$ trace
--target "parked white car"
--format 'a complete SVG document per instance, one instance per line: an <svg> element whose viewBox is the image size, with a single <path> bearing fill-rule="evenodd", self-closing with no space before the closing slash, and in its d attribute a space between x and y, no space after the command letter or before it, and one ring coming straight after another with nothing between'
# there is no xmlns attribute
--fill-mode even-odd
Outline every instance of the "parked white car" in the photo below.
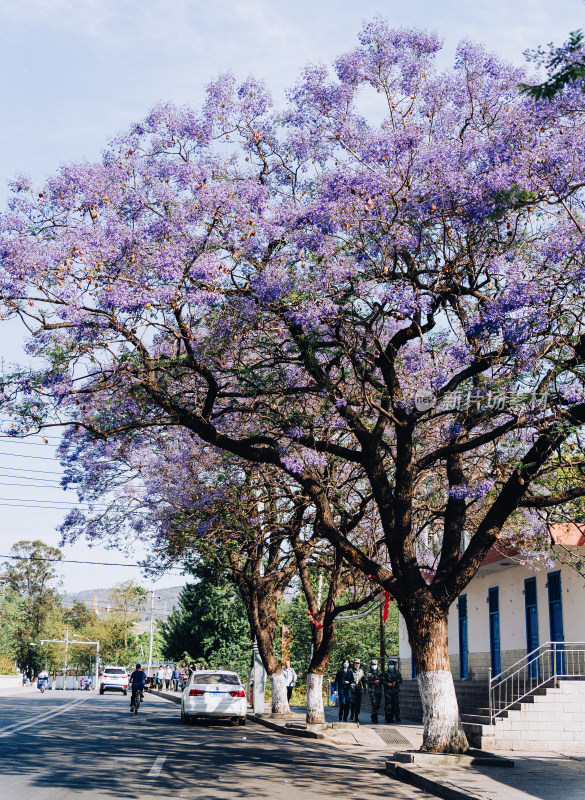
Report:
<svg viewBox="0 0 585 800"><path fill-rule="evenodd" d="M99 692L103 695L105 691L122 691L127 696L128 684L129 679L127 670L123 667L115 666L106 666L101 674L99 684Z"/></svg>
<svg viewBox="0 0 585 800"><path fill-rule="evenodd" d="M238 675L232 671L214 670L197 671L192 674L189 682L183 691L181 701L181 719L183 723L187 723L196 718L229 718L244 726L246 722L247 704L246 693Z"/></svg>

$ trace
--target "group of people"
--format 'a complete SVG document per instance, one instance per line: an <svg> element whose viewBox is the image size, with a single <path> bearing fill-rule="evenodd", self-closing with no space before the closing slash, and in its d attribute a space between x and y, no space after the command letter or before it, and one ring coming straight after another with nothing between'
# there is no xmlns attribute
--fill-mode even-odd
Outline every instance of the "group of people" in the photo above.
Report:
<svg viewBox="0 0 585 800"><path fill-rule="evenodd" d="M157 689L164 689L178 691L183 689L188 683L191 674L198 671L199 667L194 663L188 663L184 660L181 665L160 665L154 673L152 680L152 688ZM222 670L223 666L219 664L216 669Z"/></svg>
<svg viewBox="0 0 585 800"><path fill-rule="evenodd" d="M168 665L160 665L153 677L153 688L158 689L172 689L178 692L180 684L183 687L187 682L189 671L185 661L181 667Z"/></svg>
<svg viewBox="0 0 585 800"><path fill-rule="evenodd" d="M378 723L378 713L384 698L384 706L385 722L390 723L400 722L399 688L403 678L395 662L390 661L387 670L379 670L377 659L372 660L369 674L366 676L361 667L361 660L356 658L352 669L347 658L336 674L335 685L339 699L339 721L346 721L351 712L350 721L359 722L363 694L367 689L371 705L371 719L374 724Z"/></svg>

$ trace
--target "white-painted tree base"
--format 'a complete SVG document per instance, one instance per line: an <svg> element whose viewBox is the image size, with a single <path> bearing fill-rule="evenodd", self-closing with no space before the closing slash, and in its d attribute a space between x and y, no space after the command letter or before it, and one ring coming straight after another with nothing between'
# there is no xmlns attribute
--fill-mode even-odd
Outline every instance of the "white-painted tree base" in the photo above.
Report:
<svg viewBox="0 0 585 800"><path fill-rule="evenodd" d="M423 709L424 732L422 750L427 752L450 753L460 753L465 752L469 749L467 739L461 725L452 674L450 670L438 670L419 673L417 678Z"/></svg>
<svg viewBox="0 0 585 800"><path fill-rule="evenodd" d="M306 724L316 724L325 722L323 703L322 689L323 675L314 673L308 673L307 678Z"/></svg>
<svg viewBox="0 0 585 800"><path fill-rule="evenodd" d="M272 713L285 714L289 713L290 709L287 697L286 682L282 670L269 676L271 681L272 691Z"/></svg>

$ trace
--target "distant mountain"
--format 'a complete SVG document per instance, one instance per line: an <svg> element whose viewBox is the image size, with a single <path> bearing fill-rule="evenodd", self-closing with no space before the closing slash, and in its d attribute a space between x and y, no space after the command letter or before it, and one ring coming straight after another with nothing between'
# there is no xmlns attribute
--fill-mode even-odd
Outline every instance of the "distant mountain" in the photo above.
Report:
<svg viewBox="0 0 585 800"><path fill-rule="evenodd" d="M91 609L95 609L98 614L105 613L110 610L112 603L109 593L111 589L103 588L98 588L69 593L62 597L63 606L70 608L77 599ZM154 619L166 620L174 607L178 606L178 599L183 587L178 586L154 590ZM149 592L144 610L140 615L142 620L150 619L151 597Z"/></svg>

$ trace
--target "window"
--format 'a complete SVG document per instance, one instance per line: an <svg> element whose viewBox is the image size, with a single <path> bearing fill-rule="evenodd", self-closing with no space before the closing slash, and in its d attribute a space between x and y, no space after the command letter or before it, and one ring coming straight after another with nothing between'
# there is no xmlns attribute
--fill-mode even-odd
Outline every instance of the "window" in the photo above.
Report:
<svg viewBox="0 0 585 800"><path fill-rule="evenodd" d="M490 658L492 677L501 674L500 634L499 615L499 587L493 587L489 589L488 597L489 609Z"/></svg>
<svg viewBox="0 0 585 800"><path fill-rule="evenodd" d="M529 654L538 649L539 645L538 619L536 578L533 577L525 580L524 585L526 628L527 652ZM539 678L539 664L537 655L529 662L529 677L534 678Z"/></svg>
<svg viewBox="0 0 585 800"><path fill-rule="evenodd" d="M206 685L215 684L219 685L223 684L234 685L239 685L240 681L237 674L221 673L216 674L202 673L194 673L192 679L192 683Z"/></svg>

